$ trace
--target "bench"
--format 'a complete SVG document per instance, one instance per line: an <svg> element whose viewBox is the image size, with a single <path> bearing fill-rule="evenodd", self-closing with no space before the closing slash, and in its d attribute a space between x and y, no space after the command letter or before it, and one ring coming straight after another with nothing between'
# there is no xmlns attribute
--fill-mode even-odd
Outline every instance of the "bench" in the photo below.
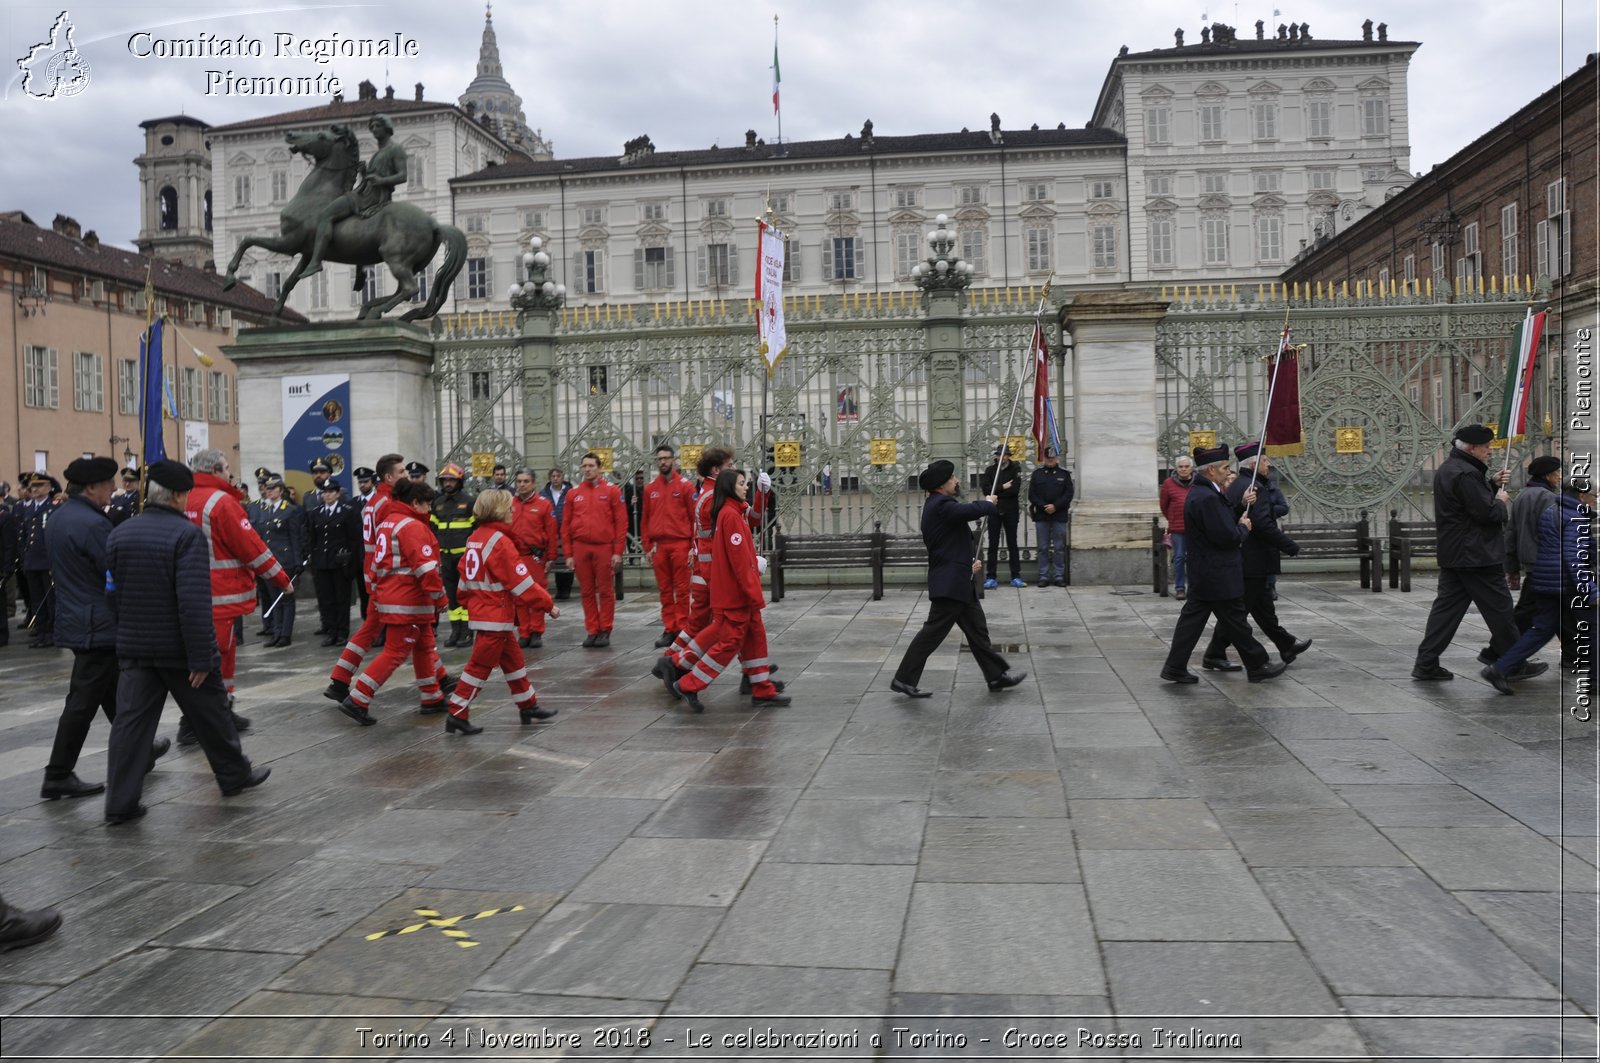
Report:
<svg viewBox="0 0 1600 1063"><path fill-rule="evenodd" d="M1363 509L1358 520L1321 524L1284 525L1281 529L1301 547L1296 560L1345 559L1359 559L1361 586L1377 593L1382 591L1382 541L1371 535L1369 514Z"/></svg>
<svg viewBox="0 0 1600 1063"><path fill-rule="evenodd" d="M1398 519L1398 510L1391 510L1391 518L1388 525L1389 553L1389 586L1409 593L1411 589L1412 560L1417 557L1437 557L1438 549L1437 527L1433 521L1402 521Z"/></svg>
<svg viewBox="0 0 1600 1063"><path fill-rule="evenodd" d="M928 562L928 550L920 535L890 535L882 531L880 522L875 522L873 536L875 546L873 560L873 600L881 600L884 592L884 569L888 567L914 567L926 569Z"/></svg>
<svg viewBox="0 0 1600 1063"><path fill-rule="evenodd" d="M770 565L772 601L780 601L784 596L784 577L786 569L856 569L871 567L874 572L874 598L881 598L881 572L876 563L880 552L879 533L842 535L788 535L780 532L776 536Z"/></svg>

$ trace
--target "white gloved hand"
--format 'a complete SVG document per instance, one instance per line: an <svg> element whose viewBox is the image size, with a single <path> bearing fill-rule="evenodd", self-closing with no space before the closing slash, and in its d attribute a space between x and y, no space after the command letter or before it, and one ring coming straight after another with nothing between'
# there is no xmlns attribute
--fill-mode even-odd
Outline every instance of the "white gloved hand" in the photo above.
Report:
<svg viewBox="0 0 1600 1063"><path fill-rule="evenodd" d="M763 492L770 491L772 486L772 481L770 476L767 472L763 471L758 474L756 482L757 488Z"/></svg>
<svg viewBox="0 0 1600 1063"><path fill-rule="evenodd" d="M762 575L766 573L768 566L767 559L763 556L757 554L757 561L758 573Z"/></svg>

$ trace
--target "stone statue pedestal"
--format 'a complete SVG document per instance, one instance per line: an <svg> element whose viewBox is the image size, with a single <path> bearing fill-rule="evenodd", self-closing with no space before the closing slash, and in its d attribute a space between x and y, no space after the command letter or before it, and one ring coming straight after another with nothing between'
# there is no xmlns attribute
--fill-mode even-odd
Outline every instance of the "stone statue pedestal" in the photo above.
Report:
<svg viewBox="0 0 1600 1063"><path fill-rule="evenodd" d="M1150 579L1150 518L1158 514L1155 346L1156 328L1169 305L1141 291L1108 291L1079 294L1064 310L1064 323L1073 340L1071 364L1077 453L1075 462L1077 495L1072 518L1073 583L1147 584Z"/></svg>
<svg viewBox="0 0 1600 1063"><path fill-rule="evenodd" d="M350 379L349 425L353 465L372 467L384 453L398 453L436 467L435 397L429 378L433 363L433 342L425 326L388 319L242 330L234 344L223 349L238 367L237 397L240 426L240 452L233 464L236 476L247 477L250 470L263 465L283 473L301 491L312 483L306 467L285 468L284 384L293 378L346 373ZM353 487L352 468L337 472L348 493Z"/></svg>

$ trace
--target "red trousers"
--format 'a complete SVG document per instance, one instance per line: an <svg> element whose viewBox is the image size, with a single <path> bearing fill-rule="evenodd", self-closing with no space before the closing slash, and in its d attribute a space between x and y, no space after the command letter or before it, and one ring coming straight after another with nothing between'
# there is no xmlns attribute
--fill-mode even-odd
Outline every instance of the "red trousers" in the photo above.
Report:
<svg viewBox="0 0 1600 1063"><path fill-rule="evenodd" d="M546 633L546 614L542 611L524 605L519 601L516 606L516 621L519 631L522 635ZM547 572L544 560L523 554L522 560L536 584L541 587L547 586ZM478 638L484 633L479 632Z"/></svg>
<svg viewBox="0 0 1600 1063"><path fill-rule="evenodd" d="M686 692L697 692L708 687L736 656L741 659L743 672L751 680L751 694L757 698L772 697L778 693L770 678L767 638L760 608L743 608L716 612L710 628L700 634L697 640L707 648L686 676L680 682L680 688Z"/></svg>
<svg viewBox="0 0 1600 1063"><path fill-rule="evenodd" d="M392 623L386 625L385 648L351 684L350 699L363 708L367 707L380 688L409 656L412 660L414 672L424 702L437 702L443 697L439 682L445 673L437 654L433 625Z"/></svg>
<svg viewBox="0 0 1600 1063"><path fill-rule="evenodd" d="M615 604L614 574L611 565L612 551L610 543L595 544L575 542L571 560L580 589L586 633L592 635L611 631L613 627Z"/></svg>
<svg viewBox="0 0 1600 1063"><path fill-rule="evenodd" d="M236 616L220 617L213 613L214 630L221 657L221 675L226 690L231 694L234 690L234 679L236 667L236 643L234 632Z"/></svg>
<svg viewBox="0 0 1600 1063"><path fill-rule="evenodd" d="M348 686L377 638L382 626L377 608L369 608L361 626L345 645L330 675L330 681Z"/></svg>
<svg viewBox="0 0 1600 1063"><path fill-rule="evenodd" d="M657 542L651 559L659 592L663 630L679 632L687 625L690 609L690 583L688 567L690 540L665 540Z"/></svg>
<svg viewBox="0 0 1600 1063"><path fill-rule="evenodd" d="M703 654L707 643L699 637L713 624L713 615L709 600L709 589L705 584L691 583L686 618L673 645L667 651L674 664L681 669L690 669Z"/></svg>
<svg viewBox="0 0 1600 1063"><path fill-rule="evenodd" d="M464 669L450 698L450 713L463 720L468 719L470 705L478 695L496 667L500 669L512 695L513 701L519 709L531 709L537 707L537 699L528 676L522 652L515 632L475 631L472 656Z"/></svg>

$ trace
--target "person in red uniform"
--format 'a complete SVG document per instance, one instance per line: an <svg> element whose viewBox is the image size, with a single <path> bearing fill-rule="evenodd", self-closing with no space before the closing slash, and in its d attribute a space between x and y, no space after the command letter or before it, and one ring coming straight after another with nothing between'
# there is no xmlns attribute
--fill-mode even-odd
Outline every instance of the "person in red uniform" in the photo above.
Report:
<svg viewBox="0 0 1600 1063"><path fill-rule="evenodd" d="M363 547L362 585L370 599L373 589L373 564L376 548L376 530L391 502L395 485L406 478L405 462L401 455L391 453L379 458L376 467L377 484L362 510L361 519ZM346 644L333 669L324 696L337 702L343 702L349 695L352 678L383 631L383 626L376 610L368 608L364 615L362 625Z"/></svg>
<svg viewBox="0 0 1600 1063"><path fill-rule="evenodd" d="M733 455L725 450L713 447L703 450L695 468L700 480L695 495L692 526L693 539L689 565L690 573L689 605L686 620L671 647L657 662L652 671L668 688L697 661L703 650L695 636L709 626L712 621L708 577L712 560L711 543L715 531L708 515L717 476L733 461Z"/></svg>
<svg viewBox="0 0 1600 1063"><path fill-rule="evenodd" d="M748 521L748 479L742 471L727 468L718 476L709 512L714 528L710 582L713 625L702 637L708 648L688 674L674 684L674 689L696 713L705 711L696 694L716 679L736 655L741 659L744 675L750 679L753 703L758 707L789 705L790 697L780 691L770 677L767 640L761 613L766 603L760 580L766 564L756 551L753 532Z"/></svg>
<svg viewBox="0 0 1600 1063"><path fill-rule="evenodd" d="M534 580L541 587L548 587L547 562L558 552L559 535L552 504L537 489L536 478L531 468L521 467L515 473L511 533ZM519 602L517 610L518 629L522 636L520 646L528 648L540 648L546 627L544 611L526 606Z"/></svg>
<svg viewBox="0 0 1600 1063"><path fill-rule="evenodd" d="M469 708L496 667L501 670L524 725L554 716L556 710L539 709L517 638L519 613L526 607L558 618L559 611L542 582L536 579L519 547L512 524L513 498L510 492L490 489L476 496L472 515L476 522L459 562L458 600L469 612L469 623L474 633L473 652L451 696L445 732L476 735L484 729L469 722Z"/></svg>
<svg viewBox="0 0 1600 1063"><path fill-rule="evenodd" d="M350 686L350 695L338 704L341 712L364 726L377 723L368 710L374 695L407 657L411 657L422 698L422 713L444 711L447 703L441 687L442 670L435 647L433 629L439 613L449 609L441 573L439 546L428 524L435 489L424 482L408 480L395 486L391 501L375 531L373 609L385 628L385 649Z"/></svg>
<svg viewBox="0 0 1600 1063"><path fill-rule="evenodd" d="M614 573L621 568L627 535L627 516L620 489L602 477L599 457L592 452L584 455L581 463L582 481L567 495L562 531L564 549L573 566L579 583L587 636L583 643L586 648L609 647L615 608Z"/></svg>
<svg viewBox="0 0 1600 1063"><path fill-rule="evenodd" d="M694 533L695 501L694 485L675 468L675 450L664 443L654 452L660 475L645 486L641 522L641 544L652 563L660 597L663 631L655 646L660 649L670 646L689 622L690 577L688 563Z"/></svg>
<svg viewBox="0 0 1600 1063"><path fill-rule="evenodd" d="M252 526L241 503L244 493L230 483L228 461L219 449L201 450L192 461L195 484L186 501L185 516L205 534L211 550L212 619L221 658L220 672L232 706L236 657L235 620L256 611L255 581L258 577L284 594L293 594L291 579ZM178 744L187 746L197 741L192 731L180 725ZM235 729L241 732L249 730L249 720L235 715Z"/></svg>

